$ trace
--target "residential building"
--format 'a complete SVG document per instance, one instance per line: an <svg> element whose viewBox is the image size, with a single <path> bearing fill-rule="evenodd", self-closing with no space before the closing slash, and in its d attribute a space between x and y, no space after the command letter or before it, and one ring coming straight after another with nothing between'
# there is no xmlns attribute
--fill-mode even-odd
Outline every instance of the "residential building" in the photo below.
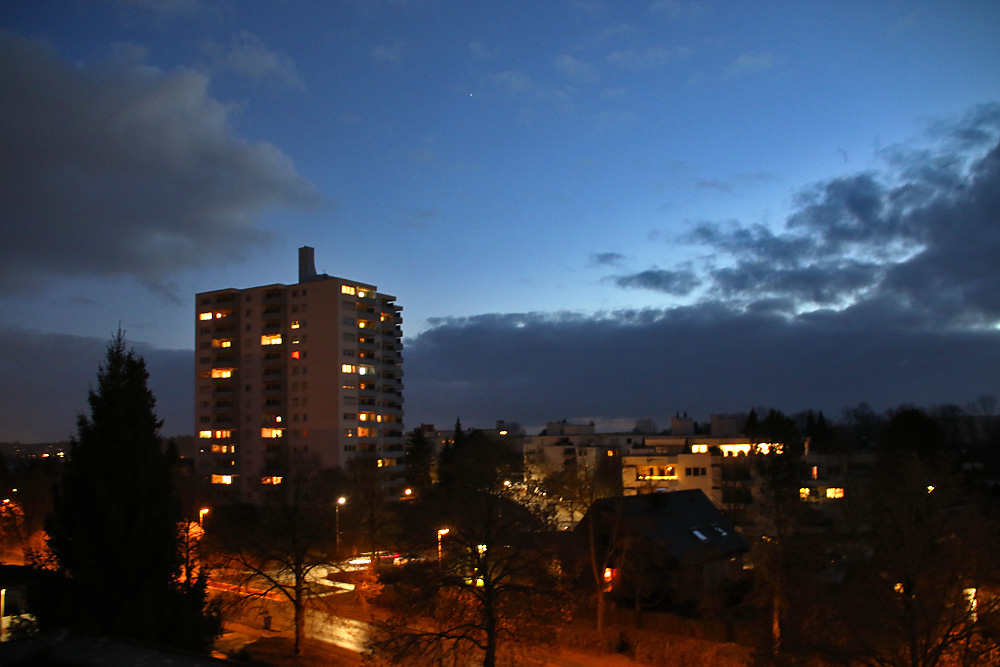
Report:
<svg viewBox="0 0 1000 667"><path fill-rule="evenodd" d="M276 495L276 488L296 465L345 467L355 458L369 456L385 469L388 486L403 485L403 425L401 311L393 296L379 293L375 285L316 273L313 248L304 247L299 250L299 281L293 285L273 284L243 289L230 288L200 293L196 299L195 421L199 442L196 471L210 486L214 500L225 502L262 502Z"/></svg>

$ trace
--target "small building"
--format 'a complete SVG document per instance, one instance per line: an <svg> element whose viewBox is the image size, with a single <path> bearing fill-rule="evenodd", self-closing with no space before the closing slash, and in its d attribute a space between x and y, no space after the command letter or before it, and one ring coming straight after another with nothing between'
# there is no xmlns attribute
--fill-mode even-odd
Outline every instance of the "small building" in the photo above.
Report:
<svg viewBox="0 0 1000 667"><path fill-rule="evenodd" d="M592 505L575 530L585 544L592 534L597 553L606 557L605 579L610 593L622 602L637 606L701 607L724 598L727 588L737 580L742 569L742 555L750 549L747 542L701 490L697 489L601 499Z"/></svg>

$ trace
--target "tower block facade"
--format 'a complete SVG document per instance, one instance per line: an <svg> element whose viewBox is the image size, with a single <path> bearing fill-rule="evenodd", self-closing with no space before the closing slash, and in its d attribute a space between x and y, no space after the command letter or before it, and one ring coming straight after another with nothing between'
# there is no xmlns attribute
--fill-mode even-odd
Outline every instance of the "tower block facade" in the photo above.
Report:
<svg viewBox="0 0 1000 667"><path fill-rule="evenodd" d="M196 303L195 421L200 446L195 471L210 484L211 494L217 502L265 502L277 496L278 487L297 466L346 467L353 458L368 457L383 470L389 488L403 485L402 309L392 296L381 293L372 285L316 273L313 248L304 247L299 250L299 282L292 285L276 284L244 289L227 289L198 293Z"/></svg>

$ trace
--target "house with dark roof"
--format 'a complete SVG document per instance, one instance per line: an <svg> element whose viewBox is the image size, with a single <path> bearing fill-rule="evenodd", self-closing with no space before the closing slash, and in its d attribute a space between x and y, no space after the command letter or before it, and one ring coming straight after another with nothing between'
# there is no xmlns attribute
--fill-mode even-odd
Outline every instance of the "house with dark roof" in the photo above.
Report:
<svg viewBox="0 0 1000 667"><path fill-rule="evenodd" d="M689 611L720 605L742 570L742 556L750 549L747 542L700 489L600 499L593 504L574 532L584 542L593 538L596 554L606 564L605 575L606 589L619 604L643 608L663 608Z"/></svg>

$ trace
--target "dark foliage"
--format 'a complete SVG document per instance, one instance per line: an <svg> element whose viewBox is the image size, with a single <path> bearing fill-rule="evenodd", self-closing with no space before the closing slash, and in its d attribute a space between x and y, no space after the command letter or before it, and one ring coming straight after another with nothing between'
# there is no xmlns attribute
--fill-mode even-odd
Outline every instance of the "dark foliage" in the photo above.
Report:
<svg viewBox="0 0 1000 667"><path fill-rule="evenodd" d="M45 524L56 571L44 575L34 608L42 628L66 627L81 632L123 637L196 650L207 650L220 628L218 616L205 610L205 581L179 582L182 559L180 546L181 514L172 488L170 463L157 436L160 425L154 411L155 399L147 386L148 374L143 360L127 348L123 333L119 331L109 344L105 363L99 368L97 389L89 392L90 416L79 416L77 439L72 443L69 462L53 493L53 510Z"/></svg>

